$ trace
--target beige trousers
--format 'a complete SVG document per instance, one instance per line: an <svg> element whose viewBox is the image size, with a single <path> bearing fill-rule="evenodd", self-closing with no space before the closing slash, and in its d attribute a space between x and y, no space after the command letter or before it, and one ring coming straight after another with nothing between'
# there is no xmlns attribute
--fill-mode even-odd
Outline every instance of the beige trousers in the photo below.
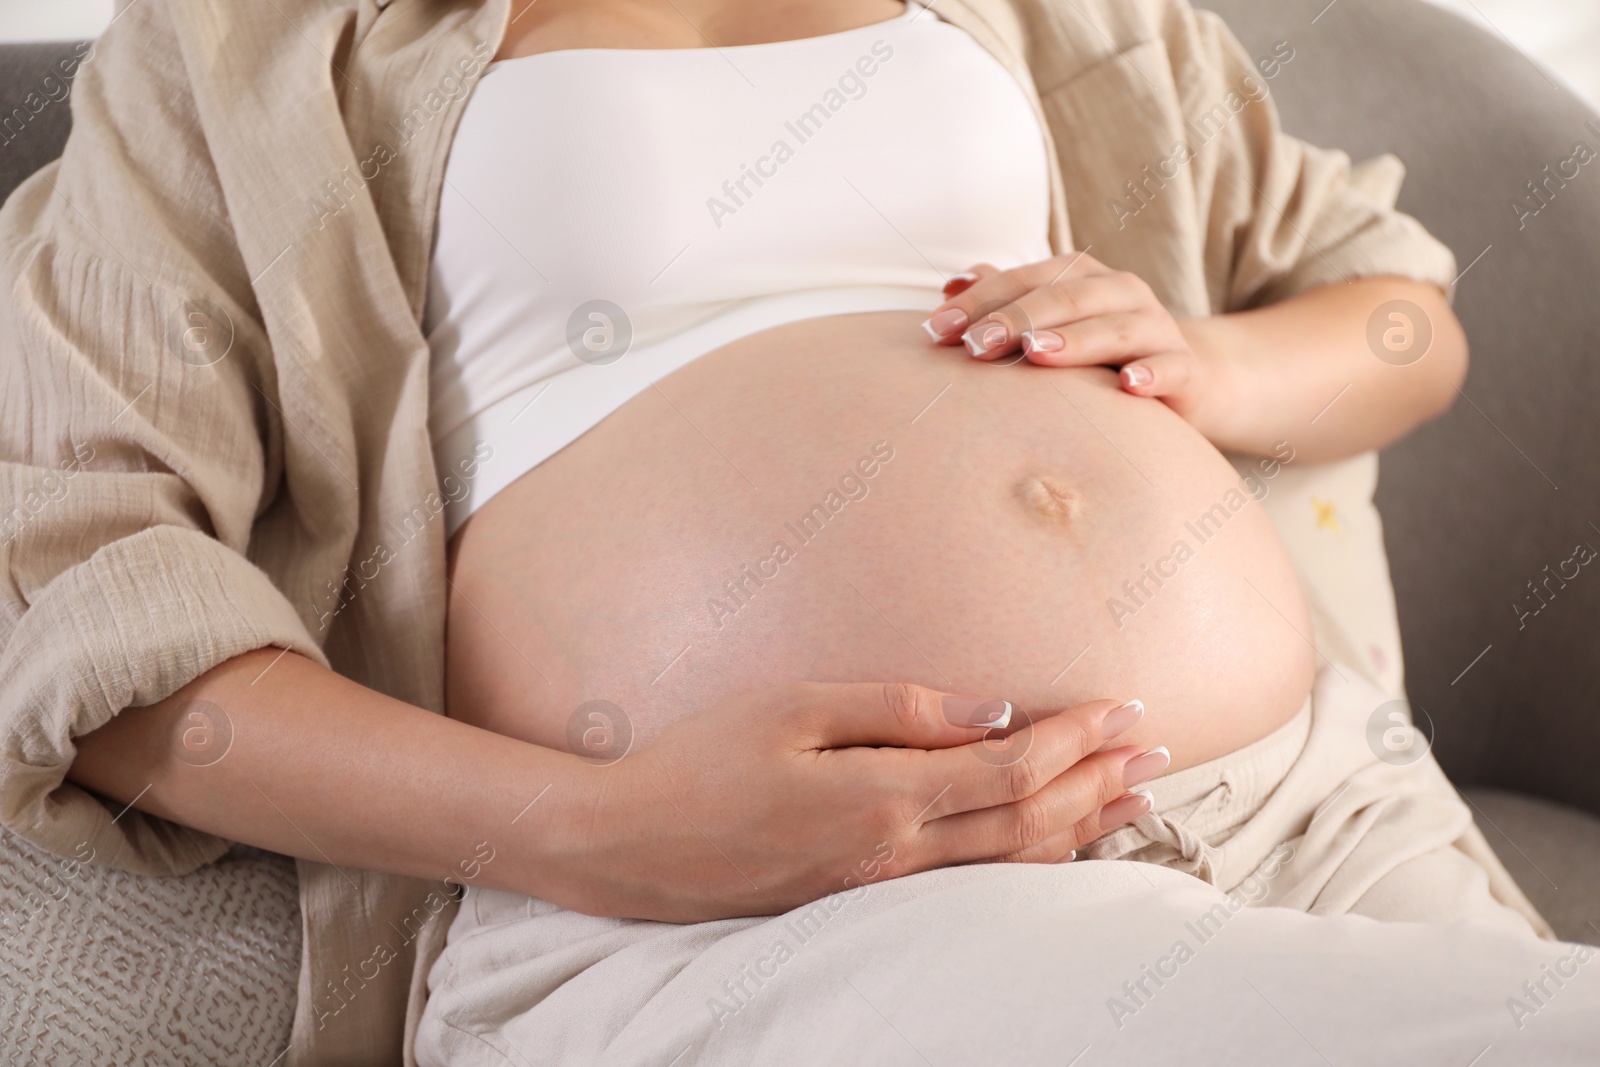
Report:
<svg viewBox="0 0 1600 1067"><path fill-rule="evenodd" d="M1478 921L1552 940L1555 934L1511 878L1474 822L1469 808L1420 739L1388 718L1396 703L1353 673L1333 663L1319 672L1314 691L1295 718L1269 736L1224 757L1154 780L1147 787L1154 796L1154 810L1079 852L1084 859L1129 859L1186 871L1228 893L1242 889L1250 904L1293 908L1314 914L1356 914L1382 920L1435 922Z"/></svg>
<svg viewBox="0 0 1600 1067"><path fill-rule="evenodd" d="M1291 991L1306 1018L1319 999L1365 1025L1341 1036L1350 1063L1412 1063L1404 1048L1437 1050L1447 1033L1477 1048L1506 1045L1512 1062L1589 1063L1599 994L1591 983L1570 983L1523 1031L1500 1007L1525 981L1574 962L1530 905L1476 829L1469 810L1429 754L1394 751L1389 698L1353 673L1333 666L1320 672L1309 703L1283 728L1234 754L1154 781L1155 811L1083 849L1083 859L1124 859L1136 862L969 865L882 879L774 917L739 918L687 925L591 917L510 892L470 888L433 970L415 1049L421 1067L530 1067L535 1063L720 1067L858 1062L919 1062L902 1043L940 1049L941 1064L1064 1063L1088 1043L1102 1062L1169 1062L1174 1041L1193 1048L1198 1020L1230 1011L1229 1044L1295 1040L1265 997ZM1174 940L1207 960L1144 1013L1154 985L1124 1005L1140 1025L1102 1006L1174 956ZM1316 924L1285 909L1329 916ZM1417 1013L1419 989L1435 1008ZM1344 915L1396 921L1387 928Z"/></svg>

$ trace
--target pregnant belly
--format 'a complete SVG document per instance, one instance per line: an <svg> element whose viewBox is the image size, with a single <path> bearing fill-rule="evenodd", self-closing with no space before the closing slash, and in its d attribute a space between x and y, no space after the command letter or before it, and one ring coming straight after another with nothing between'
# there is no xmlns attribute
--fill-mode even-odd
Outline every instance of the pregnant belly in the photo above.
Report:
<svg viewBox="0 0 1600 1067"><path fill-rule="evenodd" d="M1175 770L1238 749L1290 719L1310 688L1310 626L1297 579L1267 518L1222 455L1162 403L1122 394L1109 370L985 365L925 341L914 314L892 312L802 321L739 340L673 373L488 501L452 540L447 655L449 712L453 717L546 746L615 754L624 738L640 747L674 719L749 689L791 681L913 681L942 691L1009 698L1024 710L1057 708L1100 697L1143 699L1149 712L1129 741L1169 746Z"/></svg>

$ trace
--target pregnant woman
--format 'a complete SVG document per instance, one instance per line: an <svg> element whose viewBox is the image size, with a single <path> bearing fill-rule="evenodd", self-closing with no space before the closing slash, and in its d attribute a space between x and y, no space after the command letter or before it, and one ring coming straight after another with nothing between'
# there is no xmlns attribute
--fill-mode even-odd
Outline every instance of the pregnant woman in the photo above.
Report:
<svg viewBox="0 0 1600 1067"><path fill-rule="evenodd" d="M71 488L12 524L1 674L5 825L45 846L148 872L182 873L240 840L300 857L306 938L293 1061L474 1062L510 1030L581 1059L567 1026L622 1025L640 1000L597 1001L582 981L647 949L664 982L714 935L676 924L776 914L865 883L961 864L1131 858L1176 866L1227 890L1300 841L1273 903L1386 918L1476 919L1547 932L1490 855L1459 845L1471 822L1430 758L1390 775L1360 740L1368 712L1317 658L1296 574L1249 488L1281 469L1381 447L1443 409L1465 370L1466 344L1444 298L1454 262L1417 224L1359 188L1345 160L1282 135L1265 89L1294 49L1251 61L1219 24L1182 4L969 0L938 12L899 0L360 3L183 19L147 0L114 25L79 81L67 154L6 205L5 479L17 500L59 469ZM1433 324L1427 357L1398 368L1371 355L1368 320L1397 300Z"/></svg>

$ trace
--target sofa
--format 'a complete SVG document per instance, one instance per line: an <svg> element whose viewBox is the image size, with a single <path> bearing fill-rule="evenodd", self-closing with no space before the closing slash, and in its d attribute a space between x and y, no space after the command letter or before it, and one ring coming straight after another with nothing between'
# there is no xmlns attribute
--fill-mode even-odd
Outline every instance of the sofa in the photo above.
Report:
<svg viewBox="0 0 1600 1067"><path fill-rule="evenodd" d="M1410 168L1400 205L1454 248L1462 268L1455 304L1472 340L1473 370L1451 412L1383 455L1378 493L1401 623L1408 690L1440 761L1463 791L1491 844L1563 938L1600 943L1600 718L1600 567L1581 567L1577 578L1549 580L1582 540L1600 548L1600 275L1600 160L1551 179L1581 140L1600 150L1600 117L1498 37L1418 0L1206 0L1259 56L1286 40L1296 52L1270 84L1290 131L1359 159L1394 151ZM287 858L244 847L183 879L150 879L61 861L0 830L0 1063L275 1063L287 1047L301 947L294 866ZM0 198L60 152L70 124L69 106L44 81L59 59L78 47L71 43L0 46Z"/></svg>

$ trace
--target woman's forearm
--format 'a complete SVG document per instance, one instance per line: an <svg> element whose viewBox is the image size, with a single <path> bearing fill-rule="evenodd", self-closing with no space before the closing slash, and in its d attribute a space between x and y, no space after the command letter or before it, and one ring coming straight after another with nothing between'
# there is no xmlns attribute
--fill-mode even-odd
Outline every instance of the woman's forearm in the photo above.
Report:
<svg viewBox="0 0 1600 1067"><path fill-rule="evenodd" d="M1467 342L1460 324L1437 286L1401 278L1381 277L1323 286L1261 309L1181 322L1183 331L1202 361L1221 368L1229 385L1218 392L1225 399L1195 423L1219 448L1250 454L1267 454L1280 441L1288 441L1304 461L1327 461L1386 446L1448 408L1467 372Z"/></svg>
<svg viewBox="0 0 1600 1067"><path fill-rule="evenodd" d="M582 821L587 790L577 758L465 725L372 691L300 656L269 649L227 660L156 706L126 709L103 727L81 738L69 779L104 796L183 825L286 854L331 864L540 893L544 875L560 868L572 826Z"/></svg>
<svg viewBox="0 0 1600 1067"><path fill-rule="evenodd" d="M682 922L778 912L876 878L977 861L1054 862L1145 809L1122 794L1161 770L1136 747L1104 744L1139 721L1143 706L1106 700L1034 715L1022 753L1004 767L970 752L992 734L994 699L946 697L910 684L795 684L744 694L672 723L651 745L614 763L590 762L470 726L375 693L302 657L266 649L222 663L156 706L128 709L83 738L69 777L77 784L173 822L272 850L328 863L518 891L587 913ZM233 730L230 744L215 744L224 723Z"/></svg>

